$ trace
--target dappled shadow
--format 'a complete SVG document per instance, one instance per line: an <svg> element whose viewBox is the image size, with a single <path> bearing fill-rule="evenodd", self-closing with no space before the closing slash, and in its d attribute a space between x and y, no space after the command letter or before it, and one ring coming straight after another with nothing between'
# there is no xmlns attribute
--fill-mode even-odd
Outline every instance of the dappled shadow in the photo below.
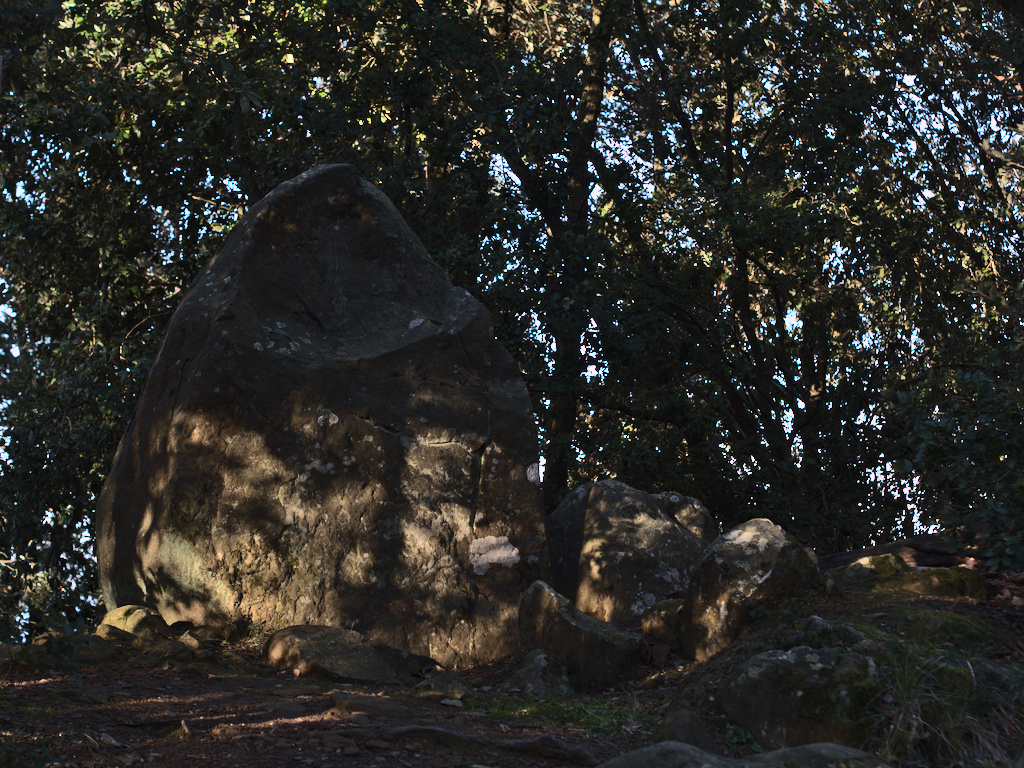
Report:
<svg viewBox="0 0 1024 768"><path fill-rule="evenodd" d="M494 340L486 310L448 282L415 242L397 247L367 223L367 215L299 207L285 210L264 201L242 220L220 255L197 279L174 316L101 498L97 517L100 577L107 606L137 602L156 607L167 620L228 627L247 621L273 628L298 623L321 623L358 629L375 641L456 663L508 653L515 645L515 599L532 580L548 572L538 488L526 478L538 451L529 400L513 360ZM473 541L514 541L516 561L493 567L473 561ZM299 267L293 259L297 253L310 262ZM400 285L401 303L388 293Z"/></svg>

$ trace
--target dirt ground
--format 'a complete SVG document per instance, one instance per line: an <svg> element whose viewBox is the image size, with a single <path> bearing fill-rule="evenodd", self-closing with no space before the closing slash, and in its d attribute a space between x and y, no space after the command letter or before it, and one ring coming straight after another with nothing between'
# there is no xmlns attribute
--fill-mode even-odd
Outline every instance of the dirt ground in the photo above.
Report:
<svg viewBox="0 0 1024 768"><path fill-rule="evenodd" d="M528 766L593 765L652 741L653 726L645 719L666 702L671 692L670 680L649 683L641 704L636 690L623 689L582 700L581 709L591 706L596 723L581 727L533 712L528 699L495 691L494 684L506 676L510 661L465 673L466 679L480 694L460 707L416 699L407 687L355 687L325 680L292 677L261 662L253 648L227 648L210 662L177 663L142 654L78 670L78 682L71 673L53 674L7 664L0 667L0 733L11 734L5 765L44 766L233 766L253 768L287 765L387 766L524 768ZM336 707L332 694L360 695L365 706Z"/></svg>
<svg viewBox="0 0 1024 768"><path fill-rule="evenodd" d="M512 768L593 765L658 740L656 726L673 701L681 682L696 666L672 663L659 670L649 668L647 677L599 695L536 703L521 695L497 690L514 665L511 659L462 673L476 693L460 707L416 698L409 687L360 687L319 679L295 677L262 662L257 645L218 645L201 658L172 661L142 650L128 651L115 660L70 671L0 663L0 766L129 766L278 768L282 765L325 765L361 768L388 766L411 768ZM993 579L988 602L920 600L966 615L981 615L996 626L1009 630L1021 641L1005 649L1006 659L1024 662L1024 580Z"/></svg>

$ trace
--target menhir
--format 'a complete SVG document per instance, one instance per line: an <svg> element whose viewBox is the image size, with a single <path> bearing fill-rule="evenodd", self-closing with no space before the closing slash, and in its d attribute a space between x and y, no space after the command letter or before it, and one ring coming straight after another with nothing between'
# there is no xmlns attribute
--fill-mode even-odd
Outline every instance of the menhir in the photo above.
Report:
<svg viewBox="0 0 1024 768"><path fill-rule="evenodd" d="M449 665L466 665L502 656L515 649L518 599L529 584L550 574L539 492L536 428L528 393L512 357L494 340L490 315L467 291L453 287L387 198L347 165L320 166L280 186L242 217L223 249L196 279L173 317L98 504L97 545L101 586L107 607L145 602L167 619L224 628L255 622L271 630L296 623L352 627L381 644L429 656Z"/></svg>

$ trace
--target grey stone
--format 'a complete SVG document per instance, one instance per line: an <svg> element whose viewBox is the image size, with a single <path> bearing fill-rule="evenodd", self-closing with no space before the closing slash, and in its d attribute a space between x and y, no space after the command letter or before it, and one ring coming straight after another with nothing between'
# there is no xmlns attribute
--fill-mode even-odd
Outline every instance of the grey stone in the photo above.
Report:
<svg viewBox="0 0 1024 768"><path fill-rule="evenodd" d="M679 742L691 745L711 754L721 755L723 751L698 715L692 711L687 709L668 711L657 728L656 734L661 740Z"/></svg>
<svg viewBox="0 0 1024 768"><path fill-rule="evenodd" d="M872 720L868 713L869 705L881 692L877 666L871 657L835 648L816 649L802 646L787 650L766 651L747 659L721 683L715 703L725 716L754 735L762 745L769 747L786 747L819 742L833 742L862 748L869 734Z"/></svg>
<svg viewBox="0 0 1024 768"><path fill-rule="evenodd" d="M547 521L555 590L574 599L575 606L588 615L623 627L636 628L645 609L654 603L687 592L691 574L709 538L717 534L717 525L701 502L676 492L650 494L613 480L604 480L578 488L561 502Z"/></svg>
<svg viewBox="0 0 1024 768"><path fill-rule="evenodd" d="M776 607L790 598L824 586L824 580L817 566L814 552L804 548L780 527L766 519L752 519L720 536L708 547L694 573L690 621L684 623L679 641L682 652L687 657L703 661L728 646L748 623L751 610L756 607Z"/></svg>
<svg viewBox="0 0 1024 768"><path fill-rule="evenodd" d="M579 691L602 690L635 675L640 667L642 639L638 634L628 632L584 614L574 607L569 599L559 594L544 582L536 581L525 593L520 604L519 626L521 646L549 651L565 663L571 684Z"/></svg>
<svg viewBox="0 0 1024 768"><path fill-rule="evenodd" d="M564 662L555 654L539 649L532 649L513 671L506 682L498 687L502 690L516 690L539 699L569 697L575 694L575 690L569 680Z"/></svg>
<svg viewBox="0 0 1024 768"><path fill-rule="evenodd" d="M163 639L175 639L175 634L160 615L148 607L140 605L124 605L107 612L101 621L99 626L109 626L129 633L134 636L153 641Z"/></svg>
<svg viewBox="0 0 1024 768"><path fill-rule="evenodd" d="M446 671L432 676L415 685L412 690L414 696L440 702L446 700L460 700L472 695L473 690L458 671Z"/></svg>
<svg viewBox="0 0 1024 768"><path fill-rule="evenodd" d="M477 300L450 283L387 198L348 166L320 166L277 188L242 217L220 252L191 285L168 328L130 425L118 449L97 508L97 555L101 589L108 608L133 602L154 607L169 622L185 621L227 633L251 623L269 627L321 624L357 629L375 643L435 658L447 667L488 661L515 652L517 601L529 583L550 573L539 486L537 433L529 396L517 365L494 337L490 315Z"/></svg>
<svg viewBox="0 0 1024 768"><path fill-rule="evenodd" d="M304 676L321 676L345 682L388 684L397 682L394 672L380 657L366 638L353 631L327 626L295 626L279 630L269 637L264 648L264 654L270 664L288 669Z"/></svg>

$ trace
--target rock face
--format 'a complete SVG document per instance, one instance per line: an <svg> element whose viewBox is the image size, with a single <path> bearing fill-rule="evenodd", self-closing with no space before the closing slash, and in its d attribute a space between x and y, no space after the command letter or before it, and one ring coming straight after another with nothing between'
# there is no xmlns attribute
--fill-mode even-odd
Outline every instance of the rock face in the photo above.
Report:
<svg viewBox="0 0 1024 768"><path fill-rule="evenodd" d="M639 635L621 630L578 611L568 598L554 591L546 583L539 581L530 586L522 598L519 617L520 642L524 646L549 652L565 663L571 685L579 691L602 690L635 674L639 669L642 641Z"/></svg>
<svg viewBox="0 0 1024 768"><path fill-rule="evenodd" d="M751 610L757 606L772 607L781 601L800 594L821 584L822 580L813 552L805 549L780 527L766 519L753 519L718 537L706 550L695 572L689 623L682 624L681 650L685 656L702 662L731 643L747 621Z"/></svg>
<svg viewBox="0 0 1024 768"><path fill-rule="evenodd" d="M675 492L652 495L611 479L580 487L562 501L547 521L555 590L572 598L579 610L600 620L626 627L638 627L645 609L654 603L688 591L691 571L697 563L708 540L717 533L717 525L700 501Z"/></svg>
<svg viewBox="0 0 1024 768"><path fill-rule="evenodd" d="M536 428L527 391L515 363L493 337L489 314L470 294L452 286L386 197L348 166L320 166L280 186L244 216L221 251L192 285L173 318L98 503L97 548L102 591L108 607L137 602L156 608L169 623L184 619L204 626L321 624L354 628L376 643L429 656L451 666L501 657L515 648L518 599L529 584L549 573L539 488Z"/></svg>

